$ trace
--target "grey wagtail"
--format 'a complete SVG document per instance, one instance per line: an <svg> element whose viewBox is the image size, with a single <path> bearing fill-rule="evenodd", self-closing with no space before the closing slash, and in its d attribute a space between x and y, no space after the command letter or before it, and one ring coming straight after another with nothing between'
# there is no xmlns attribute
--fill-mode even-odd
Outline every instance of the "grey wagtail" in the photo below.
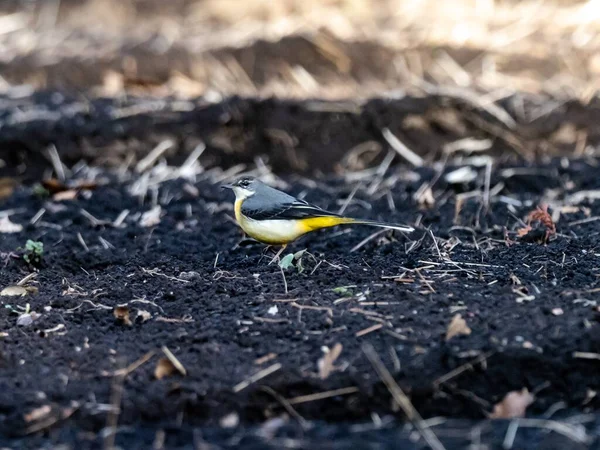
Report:
<svg viewBox="0 0 600 450"><path fill-rule="evenodd" d="M233 183L221 186L234 191L236 197L234 207L236 221L245 233L257 241L270 245L282 245L281 249L275 256L271 262L277 258L289 243L294 241L304 234L320 229L346 224L366 225L397 230L404 232L412 232L414 228L368 220L345 217L335 213L327 211L266 185L259 180L251 177L242 177Z"/></svg>

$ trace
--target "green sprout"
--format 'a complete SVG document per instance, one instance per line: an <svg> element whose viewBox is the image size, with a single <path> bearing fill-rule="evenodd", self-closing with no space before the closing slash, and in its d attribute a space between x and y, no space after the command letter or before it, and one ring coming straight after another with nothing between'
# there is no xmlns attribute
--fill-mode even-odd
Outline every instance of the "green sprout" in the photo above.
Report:
<svg viewBox="0 0 600 450"><path fill-rule="evenodd" d="M29 239L26 243L25 248L25 252L23 258L28 264L33 265L40 265L42 261L43 253L44 249L43 248L43 243L39 241L33 241Z"/></svg>
<svg viewBox="0 0 600 450"><path fill-rule="evenodd" d="M283 270L287 270L288 268L293 267L294 254L290 253L285 256L279 261L279 265Z"/></svg>
<svg viewBox="0 0 600 450"><path fill-rule="evenodd" d="M338 286L340 287L333 288L332 291L337 294L340 295L350 297L353 295L351 288L355 286Z"/></svg>
<svg viewBox="0 0 600 450"><path fill-rule="evenodd" d="M25 307L19 306L21 305L17 305L14 307L8 304L4 307L9 310L11 314L21 315L24 314L29 314L31 309L30 310L30 305L28 302Z"/></svg>
<svg viewBox="0 0 600 450"><path fill-rule="evenodd" d="M304 271L304 267L302 263L302 256L306 253L306 249L294 253L291 253L286 255L279 261L279 265L281 269L286 270L291 267L295 267L300 274Z"/></svg>
<svg viewBox="0 0 600 450"><path fill-rule="evenodd" d="M49 190L44 187L43 185L38 183L39 184L35 184L32 191L34 195L41 198L45 198L49 196L50 194Z"/></svg>

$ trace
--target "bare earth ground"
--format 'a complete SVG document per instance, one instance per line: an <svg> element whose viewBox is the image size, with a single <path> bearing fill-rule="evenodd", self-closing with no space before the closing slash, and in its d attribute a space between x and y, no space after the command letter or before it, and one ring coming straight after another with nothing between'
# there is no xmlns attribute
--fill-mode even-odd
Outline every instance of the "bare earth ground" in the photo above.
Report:
<svg viewBox="0 0 600 450"><path fill-rule="evenodd" d="M230 449L244 443L261 448L313 448L328 435L341 448L350 443L425 446L415 429L401 428L407 417L391 400L389 388L368 358L370 347L427 422L412 418L417 427L429 426L449 449L479 442L497 446L503 442L548 448L561 443L572 448L593 448L598 434L597 360L600 349L598 298L599 256L598 159L591 144L576 158L558 157L530 164L514 152L507 158L471 157L463 151L447 153L447 163L412 169L384 155L395 155L377 130L382 159L363 168L365 156L329 163L331 167L347 164L340 175L276 178L265 162L283 150L267 145L261 160L242 167L236 158L214 167L217 149L168 165L164 154L156 160L122 154L133 171L118 165L107 172L69 161L67 153L37 152L65 130L59 149L84 140L81 134L104 139L108 149L119 149L114 118L94 116L92 121L68 132L73 117L57 116L6 127L4 148L20 148L25 156L1 170L12 179L17 168L27 182L7 190L2 202L3 227L23 225L22 231L0 234L5 265L0 274L0 285L35 288L24 297L2 297L1 422L7 446L24 435L36 437L21 443L30 446L62 442L69 448L96 448L117 429L116 442L127 448L148 448L149 442L167 440L166 449L208 441ZM322 206L359 216L417 225L417 231L407 236L360 227L316 233L295 244L291 251L307 250L299 264L282 272L260 245L246 244L231 219L231 198L217 187L220 182L245 170L260 176ZM365 113L306 112L306 103L240 102L255 111L294 111L296 129L283 128L299 142L320 139L322 147L300 147L298 159L314 158L327 143L334 153L344 133L333 133L336 123L356 123L354 138L362 142L372 141L373 125L364 124ZM508 392L527 388L535 397L520 428L485 419ZM138 142L147 144L182 131L181 122L162 122L160 112L119 119L116 129L147 125ZM203 106L185 113L203 118L191 126L208 128L219 121L231 104ZM234 142L265 128L245 119L270 116L238 115L239 127L218 126ZM531 222L532 230L525 229L528 214L543 202L549 205L557 231L543 244L551 223ZM44 242L43 263L35 271L21 257L27 239ZM155 371L165 347L184 368L158 380ZM416 101L409 98L395 102L370 104L383 116L409 108ZM106 100L91 102L91 111L117 110L124 105ZM447 341L449 325L458 313L467 323ZM46 183L49 193L34 182L63 172L67 181ZM27 305L40 317L18 326ZM457 184L449 184L446 175L458 168L464 171ZM31 110L53 109L44 94ZM322 360L326 351L340 353L333 361ZM507 143L496 137L489 152ZM594 118L588 109L578 120ZM119 319L128 312L131 324ZM56 156L70 162L65 168Z"/></svg>
<svg viewBox="0 0 600 450"><path fill-rule="evenodd" d="M600 345L599 153L600 7L597 0L459 0L453 1L271 0L64 0L34 1L9 0L0 4L0 304L0 447L13 448L272 448L522 448L559 449L600 448L599 383ZM331 230L305 237L289 250L300 258L286 269L268 262L272 253L244 240L232 220L231 198L217 186L242 173L250 173L327 208L359 216L411 224L418 229L409 236L359 227ZM44 243L42 263L26 247L27 239ZM524 414L519 420L490 419Z"/></svg>

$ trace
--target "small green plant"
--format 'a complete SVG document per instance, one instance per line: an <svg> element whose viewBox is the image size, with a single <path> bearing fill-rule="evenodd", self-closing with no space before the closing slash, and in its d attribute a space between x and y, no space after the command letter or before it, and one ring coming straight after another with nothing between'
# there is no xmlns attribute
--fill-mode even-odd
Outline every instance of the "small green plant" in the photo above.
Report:
<svg viewBox="0 0 600 450"><path fill-rule="evenodd" d="M26 306L24 307L17 305L14 307L11 305L7 304L6 303L5 308L9 310L11 314L19 315L19 316L23 314L29 314L30 312L30 304L26 302Z"/></svg>
<svg viewBox="0 0 600 450"><path fill-rule="evenodd" d="M49 197L50 193L48 189L47 189L41 184L35 184L32 190L33 194L37 196L37 197L44 198Z"/></svg>
<svg viewBox="0 0 600 450"><path fill-rule="evenodd" d="M293 267L294 255L295 254L290 253L285 256L279 261L279 265L283 270L287 270L288 268Z"/></svg>
<svg viewBox="0 0 600 450"><path fill-rule="evenodd" d="M33 265L39 266L42 261L44 248L43 247L43 243L39 241L34 241L29 239L26 243L25 248L25 253L23 254L23 258L28 264Z"/></svg>
<svg viewBox="0 0 600 450"><path fill-rule="evenodd" d="M333 288L332 291L337 294L345 297L349 297L353 296L353 294L351 288L356 286L338 286L340 287Z"/></svg>
<svg viewBox="0 0 600 450"><path fill-rule="evenodd" d="M303 264L303 256L308 255L312 260L316 261L313 255L307 252L305 248L295 253L290 253L285 256L279 261L279 265L281 269L285 270L291 267L295 267L299 273L304 272L305 268Z"/></svg>

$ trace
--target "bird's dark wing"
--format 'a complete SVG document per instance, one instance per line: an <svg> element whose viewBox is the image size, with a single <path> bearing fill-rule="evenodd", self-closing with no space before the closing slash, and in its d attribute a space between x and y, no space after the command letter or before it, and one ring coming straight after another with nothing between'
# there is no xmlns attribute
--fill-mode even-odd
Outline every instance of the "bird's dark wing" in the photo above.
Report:
<svg viewBox="0 0 600 450"><path fill-rule="evenodd" d="M241 204L241 211L245 216L255 220L283 220L304 219L314 217L322 217L326 216L339 217L339 215L325 210L301 200L295 199L283 202L270 202L267 204L255 201L251 196Z"/></svg>

